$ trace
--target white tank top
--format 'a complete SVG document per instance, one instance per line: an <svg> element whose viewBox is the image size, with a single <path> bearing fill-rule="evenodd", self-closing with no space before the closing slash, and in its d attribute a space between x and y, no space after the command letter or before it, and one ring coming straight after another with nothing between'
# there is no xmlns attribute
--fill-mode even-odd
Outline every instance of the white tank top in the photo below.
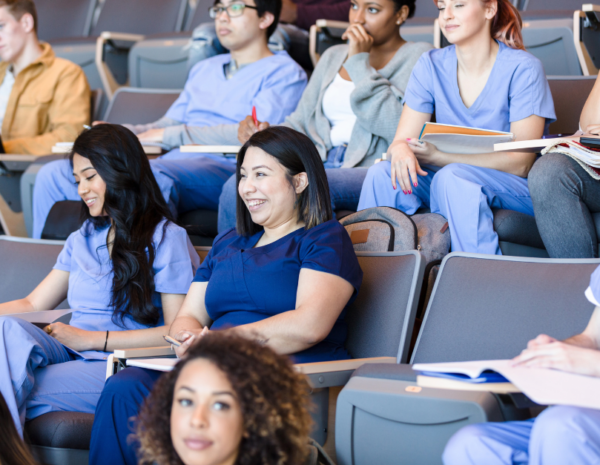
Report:
<svg viewBox="0 0 600 465"><path fill-rule="evenodd" d="M322 102L323 112L326 117L329 121L331 126L331 132L330 136L333 148L349 142L356 119L351 107L350 100L350 95L355 88L354 82L343 79L338 72L335 78L327 88L324 94Z"/></svg>

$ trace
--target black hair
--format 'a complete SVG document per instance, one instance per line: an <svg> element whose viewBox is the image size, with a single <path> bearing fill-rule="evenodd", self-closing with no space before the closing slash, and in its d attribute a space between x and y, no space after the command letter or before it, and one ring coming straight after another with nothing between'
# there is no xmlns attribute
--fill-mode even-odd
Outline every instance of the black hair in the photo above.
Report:
<svg viewBox="0 0 600 465"><path fill-rule="evenodd" d="M282 8L282 0L255 0L256 11L258 16L261 17L267 12L273 13L274 17L273 23L267 28L266 35L267 39L270 38L277 28ZM220 3L220 0L215 0L214 4Z"/></svg>
<svg viewBox="0 0 600 465"><path fill-rule="evenodd" d="M396 12L400 10L404 5L408 6L409 10L409 15L408 13L407 19L409 19L413 17L415 13L416 7L416 0L393 0L395 6L395 10Z"/></svg>
<svg viewBox="0 0 600 465"><path fill-rule="evenodd" d="M0 464L13 465L33 465L36 463L27 447L19 435L16 428L10 411L2 394L0 392Z"/></svg>
<svg viewBox="0 0 600 465"><path fill-rule="evenodd" d="M282 8L282 0L255 0L255 4L257 8L257 13L260 18L267 12L274 14L274 19L272 24L268 27L267 32L267 40L274 33L278 25L279 20Z"/></svg>
<svg viewBox="0 0 600 465"><path fill-rule="evenodd" d="M257 147L275 158L286 169L290 182L292 177L305 171L308 179L308 187L297 197L296 204L298 208L298 221L305 223L305 229L309 229L331 219L332 213L328 182L323 163L313 142L305 135L290 128L279 126L273 126L254 134L244 145L238 155L236 173L236 185L239 186L241 175L241 169L248 147ZM238 192L237 199L237 232L241 235L252 235L262 230L262 226L254 223L248 210Z"/></svg>
<svg viewBox="0 0 600 465"><path fill-rule="evenodd" d="M113 271L111 306L113 310L113 321L117 324L123 324L125 316L129 316L141 324L154 325L158 323L160 315L152 300L155 287L153 265L157 245L153 244L153 237L157 226L164 218L163 237L169 221L174 221L152 172L148 159L138 139L131 131L120 125L100 124L82 132L75 142L69 157L72 165L75 153L88 159L106 185L103 208L107 216L92 217L86 204L82 201L82 221L89 220L88 229L101 229L111 225L114 232L111 255Z"/></svg>

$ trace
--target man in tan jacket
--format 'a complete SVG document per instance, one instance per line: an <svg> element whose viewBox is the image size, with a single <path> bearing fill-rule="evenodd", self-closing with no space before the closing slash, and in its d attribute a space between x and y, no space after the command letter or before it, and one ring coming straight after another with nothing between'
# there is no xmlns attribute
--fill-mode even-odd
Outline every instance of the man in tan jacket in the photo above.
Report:
<svg viewBox="0 0 600 465"><path fill-rule="evenodd" d="M82 69L73 63L55 56L50 45L39 41L37 35L37 14L33 0L0 0L0 94L0 117L2 141L6 153L42 155L50 154L53 146L58 142L74 141L90 118L90 89Z"/></svg>

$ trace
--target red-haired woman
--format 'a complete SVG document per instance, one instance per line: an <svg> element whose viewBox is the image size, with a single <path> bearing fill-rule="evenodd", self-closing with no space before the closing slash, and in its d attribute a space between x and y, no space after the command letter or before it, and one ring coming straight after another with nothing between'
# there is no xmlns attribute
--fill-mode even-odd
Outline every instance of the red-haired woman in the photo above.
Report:
<svg viewBox="0 0 600 465"><path fill-rule="evenodd" d="M452 250L493 254L500 254L498 237L493 228L492 207L510 209L534 215L526 177L535 160L535 154L518 152L504 153L459 154L442 152L432 144L418 142L422 126L435 115L437 123L465 126L512 132L517 140L539 139L555 118L551 93L540 61L524 50L521 33L522 22L518 12L508 0L438 0L439 24L451 46L426 52L414 68L405 93L405 104L394 140L388 150L388 160L371 167L364 182L358 210L381 205L398 208L410 215L423 205L448 218L452 240Z"/></svg>

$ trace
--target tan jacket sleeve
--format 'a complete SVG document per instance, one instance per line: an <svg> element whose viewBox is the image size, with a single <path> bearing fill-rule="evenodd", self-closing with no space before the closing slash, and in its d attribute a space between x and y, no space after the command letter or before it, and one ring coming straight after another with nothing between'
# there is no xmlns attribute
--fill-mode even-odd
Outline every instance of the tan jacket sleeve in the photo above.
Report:
<svg viewBox="0 0 600 465"><path fill-rule="evenodd" d="M48 109L48 131L38 136L32 137L24 137L3 141L5 153L43 155L51 154L52 147L58 142L73 142L82 131L84 125L90 123L91 92L85 75L81 68L74 66L69 66L61 75L56 85L52 101Z"/></svg>

